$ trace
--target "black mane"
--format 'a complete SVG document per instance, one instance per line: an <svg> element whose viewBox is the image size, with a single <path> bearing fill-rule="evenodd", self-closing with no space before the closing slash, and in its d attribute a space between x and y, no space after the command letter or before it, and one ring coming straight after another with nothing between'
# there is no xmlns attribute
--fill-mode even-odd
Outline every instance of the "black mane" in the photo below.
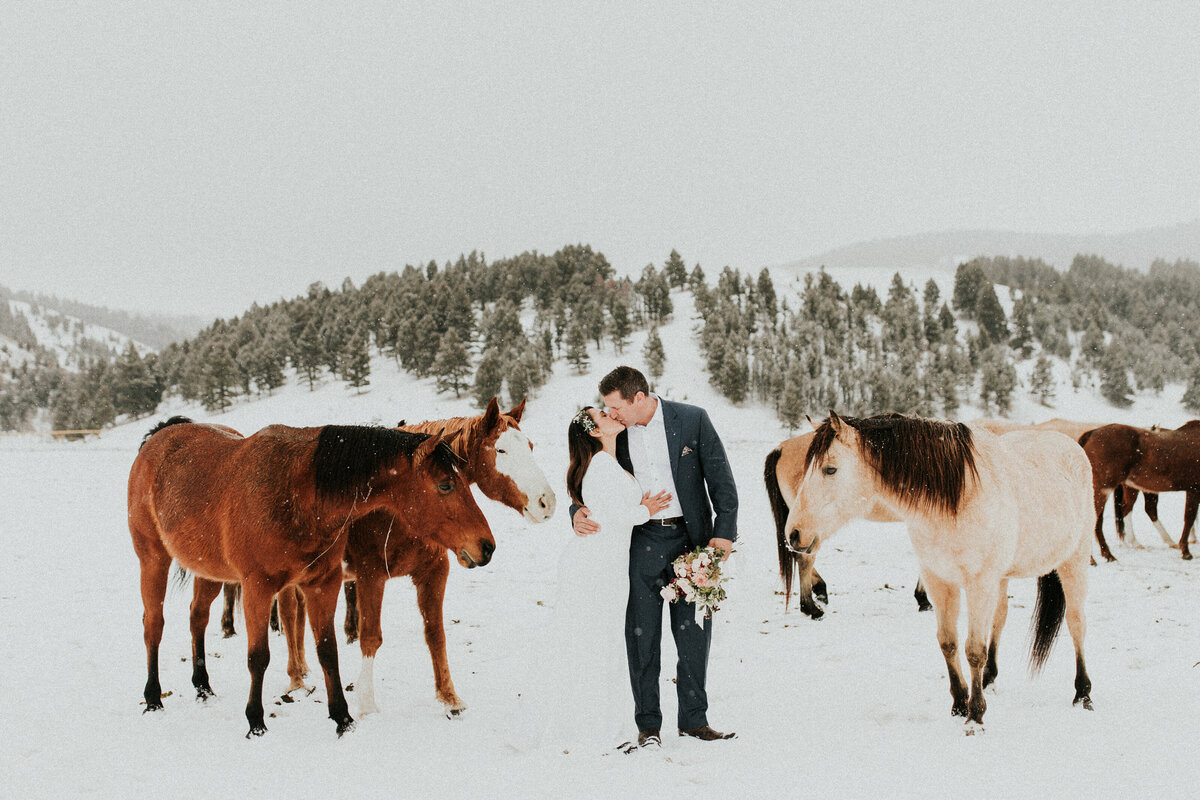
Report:
<svg viewBox="0 0 1200 800"><path fill-rule="evenodd" d="M166 427L183 423L193 423L192 419L182 416L177 415L159 423L147 432L139 446L139 450L155 434Z"/></svg>
<svg viewBox="0 0 1200 800"><path fill-rule="evenodd" d="M878 474L882 484L912 508L930 508L956 515L966 486L968 471L978 480L971 430L964 424L906 416L894 413L865 418L840 417L841 421L858 431L861 455ZM828 418L816 430L805 461L805 469L827 453L837 433Z"/></svg>
<svg viewBox="0 0 1200 800"><path fill-rule="evenodd" d="M429 438L428 434L414 433L381 427L329 425L321 428L314 455L315 487L318 495L339 496L363 494L360 490L368 488L372 477L400 456L411 458L422 442ZM459 460L447 443L442 442L433 450L432 457L435 464L448 473L453 472Z"/></svg>

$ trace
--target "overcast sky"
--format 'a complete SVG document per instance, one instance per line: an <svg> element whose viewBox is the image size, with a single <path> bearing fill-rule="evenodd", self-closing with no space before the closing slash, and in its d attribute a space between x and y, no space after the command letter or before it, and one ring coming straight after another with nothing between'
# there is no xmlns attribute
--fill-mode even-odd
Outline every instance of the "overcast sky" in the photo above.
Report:
<svg viewBox="0 0 1200 800"><path fill-rule="evenodd" d="M329 284L478 249L491 258L585 242L603 251L620 271L634 271L678 248L689 264L755 270L865 239L951 229L984 228L1070 233L1114 233L1200 218L1200 3L512 3L140 2L75 4L13 1L0 5L0 284L122 308L232 316L250 304L298 295L315 279Z"/></svg>

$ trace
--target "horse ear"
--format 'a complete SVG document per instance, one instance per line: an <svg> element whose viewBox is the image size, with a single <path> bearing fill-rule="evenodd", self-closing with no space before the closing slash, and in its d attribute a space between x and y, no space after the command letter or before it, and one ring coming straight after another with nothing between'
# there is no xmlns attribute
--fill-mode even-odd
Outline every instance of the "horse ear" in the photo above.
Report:
<svg viewBox="0 0 1200 800"><path fill-rule="evenodd" d="M834 432L835 436L839 435L842 433L844 426L844 422L837 414L835 410L831 408L829 411L829 423Z"/></svg>
<svg viewBox="0 0 1200 800"><path fill-rule="evenodd" d="M407 421L402 419L397 423L395 427L398 428L403 428Z"/></svg>
<svg viewBox="0 0 1200 800"><path fill-rule="evenodd" d="M511 416L519 424L526 406L527 398L523 398L520 403L509 412L507 416Z"/></svg>
<svg viewBox="0 0 1200 800"><path fill-rule="evenodd" d="M443 437L442 441L448 445L452 445L455 440L463 433L462 429L456 429Z"/></svg>
<svg viewBox="0 0 1200 800"><path fill-rule="evenodd" d="M805 413L805 419L809 424L811 428L815 431L818 426L814 423L809 415Z"/></svg>
<svg viewBox="0 0 1200 800"><path fill-rule="evenodd" d="M490 400L481 421L482 430L489 430L494 427L499 419L500 413L498 401L497 397L493 396Z"/></svg>
<svg viewBox="0 0 1200 800"><path fill-rule="evenodd" d="M414 452L413 459L414 466L419 466L423 460L433 453L442 440L443 429L436 434L428 436L417 448Z"/></svg>

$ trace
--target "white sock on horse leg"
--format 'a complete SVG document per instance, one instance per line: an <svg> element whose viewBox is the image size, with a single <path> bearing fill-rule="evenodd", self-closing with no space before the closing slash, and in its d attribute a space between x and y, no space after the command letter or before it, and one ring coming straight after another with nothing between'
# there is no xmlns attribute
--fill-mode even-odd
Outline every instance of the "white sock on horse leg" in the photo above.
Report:
<svg viewBox="0 0 1200 800"><path fill-rule="evenodd" d="M1125 545L1132 547L1137 547L1138 543L1134 532L1133 521L1133 514L1131 512L1123 517L1124 536L1120 537Z"/></svg>
<svg viewBox="0 0 1200 800"><path fill-rule="evenodd" d="M373 681L373 657L363 657L362 666L359 677L355 685L355 692L358 702L359 716L372 713L376 713L380 710L375 701Z"/></svg>
<svg viewBox="0 0 1200 800"><path fill-rule="evenodd" d="M1170 535L1159 520L1154 520L1153 524L1154 524L1164 542L1169 545L1176 545L1177 543Z"/></svg>

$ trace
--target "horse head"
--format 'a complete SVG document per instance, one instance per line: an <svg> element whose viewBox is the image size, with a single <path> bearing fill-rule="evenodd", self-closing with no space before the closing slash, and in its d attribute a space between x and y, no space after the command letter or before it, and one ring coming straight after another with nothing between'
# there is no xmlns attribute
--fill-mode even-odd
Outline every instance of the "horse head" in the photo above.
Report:
<svg viewBox="0 0 1200 800"><path fill-rule="evenodd" d="M539 523L552 518L556 508L556 496L544 474L533 458L533 444L518 426L526 406L525 399L508 413L500 412L497 399L493 397L479 423L481 441L478 450L478 464L473 476L480 489L485 495L518 511L530 522Z"/></svg>
<svg viewBox="0 0 1200 800"><path fill-rule="evenodd" d="M829 418L817 427L807 453L803 475L784 528L788 549L806 558L814 557L822 543L850 520L863 515L872 507L873 481L871 471L861 456L859 435L856 428L831 410Z"/></svg>

